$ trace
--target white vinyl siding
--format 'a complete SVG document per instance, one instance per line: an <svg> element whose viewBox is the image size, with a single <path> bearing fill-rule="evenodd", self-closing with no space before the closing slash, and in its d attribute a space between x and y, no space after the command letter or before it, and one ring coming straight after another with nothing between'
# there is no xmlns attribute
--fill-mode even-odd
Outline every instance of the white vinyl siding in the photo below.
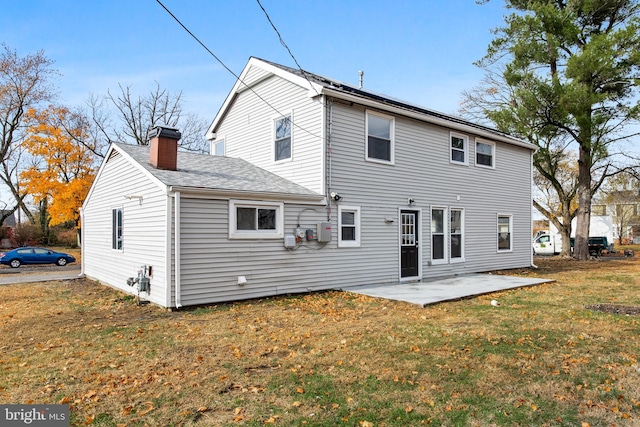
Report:
<svg viewBox="0 0 640 427"><path fill-rule="evenodd" d="M259 167L281 176L320 194L324 194L325 179L323 174L325 165L323 118L324 109L322 97L308 98L308 87L304 88L274 76L266 77L262 74L251 90L244 90L235 96L230 109L215 133L225 137L225 156L244 159ZM284 161L275 161L274 145L275 141L274 120L288 114L292 115L292 157ZM262 100L269 99L269 106ZM274 116L274 109L281 113ZM260 73L251 73L256 76Z"/></svg>
<svg viewBox="0 0 640 427"><path fill-rule="evenodd" d="M87 277L106 283L130 293L134 293L135 289L127 284L127 278L136 276L141 265L152 266L152 274L150 282L150 293L143 298L161 305L166 305L165 276L167 272L166 257L167 236L166 223L167 197L165 188L161 188L143 172L132 164L117 151L113 151L111 157L106 160L83 207L82 242L82 257L83 271ZM121 207L123 213L122 250L113 250L113 209Z"/></svg>

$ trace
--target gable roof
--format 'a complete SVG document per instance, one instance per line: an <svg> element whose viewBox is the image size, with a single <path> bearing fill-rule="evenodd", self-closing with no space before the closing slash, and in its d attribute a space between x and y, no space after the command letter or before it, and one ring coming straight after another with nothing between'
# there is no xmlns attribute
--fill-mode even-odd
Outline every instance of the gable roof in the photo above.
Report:
<svg viewBox="0 0 640 427"><path fill-rule="evenodd" d="M270 196L275 198L294 199L322 200L323 196L306 188L256 166L242 159L185 152L178 152L177 159L177 171L158 169L152 166L149 161L150 147L118 143L113 143L106 157L107 161L112 151L115 150L131 160L149 176L170 190L199 193L214 193L234 196Z"/></svg>
<svg viewBox="0 0 640 427"><path fill-rule="evenodd" d="M217 126L226 113L237 93L248 90L263 79L247 83L243 82L252 67L257 67L267 71L271 75L276 75L307 89L310 97L325 95L331 96L374 108L461 131L470 133L534 150L538 150L535 145L514 137L508 134L489 127L471 122L455 116L446 114L370 91L342 82L303 70L293 68L255 57L251 57L242 72L212 123L206 135L210 140L214 138Z"/></svg>

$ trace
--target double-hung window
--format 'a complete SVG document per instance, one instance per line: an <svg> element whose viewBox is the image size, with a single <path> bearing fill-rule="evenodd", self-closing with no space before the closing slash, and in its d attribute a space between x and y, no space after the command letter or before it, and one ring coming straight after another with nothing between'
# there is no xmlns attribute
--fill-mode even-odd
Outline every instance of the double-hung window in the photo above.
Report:
<svg viewBox="0 0 640 427"><path fill-rule="evenodd" d="M464 260L464 242L463 238L464 214L464 210L453 208L450 211L450 232L449 236L450 244L450 258L451 262L458 262Z"/></svg>
<svg viewBox="0 0 640 427"><path fill-rule="evenodd" d="M112 249L117 250L123 250L123 208L116 208L112 210Z"/></svg>
<svg viewBox="0 0 640 427"><path fill-rule="evenodd" d="M468 148L468 137L464 135L452 133L450 135L450 162L453 163L467 165L468 163L468 158L467 154Z"/></svg>
<svg viewBox="0 0 640 427"><path fill-rule="evenodd" d="M512 215L503 215L499 214L497 218L497 248L499 252L503 252L512 251Z"/></svg>
<svg viewBox="0 0 640 427"><path fill-rule="evenodd" d="M435 207L431 209L431 227L432 249L432 264L445 263L446 261L447 246L446 237L446 209L444 208Z"/></svg>
<svg viewBox="0 0 640 427"><path fill-rule="evenodd" d="M360 247L360 207L343 206L339 206L338 211L338 230L339 234L338 239L338 247Z"/></svg>
<svg viewBox="0 0 640 427"><path fill-rule="evenodd" d="M464 209L460 208L434 207L431 210L431 228L432 250L432 264L442 264L449 263L464 262Z"/></svg>
<svg viewBox="0 0 640 427"><path fill-rule="evenodd" d="M366 159L372 161L387 163L394 163L394 118L389 116L371 112L366 112L366 132L367 136L366 145Z"/></svg>
<svg viewBox="0 0 640 427"><path fill-rule="evenodd" d="M222 137L222 139L217 139L211 142L210 152L212 155L219 156L224 156L225 154L225 141Z"/></svg>
<svg viewBox="0 0 640 427"><path fill-rule="evenodd" d="M231 200L229 203L229 237L233 239L258 239L283 238L283 203L273 202Z"/></svg>
<svg viewBox="0 0 640 427"><path fill-rule="evenodd" d="M274 120L274 159L276 162L286 160L290 160L292 157L292 126L291 115L287 115Z"/></svg>
<svg viewBox="0 0 640 427"><path fill-rule="evenodd" d="M490 142L476 141L476 166L486 167L491 168L495 168L495 144Z"/></svg>

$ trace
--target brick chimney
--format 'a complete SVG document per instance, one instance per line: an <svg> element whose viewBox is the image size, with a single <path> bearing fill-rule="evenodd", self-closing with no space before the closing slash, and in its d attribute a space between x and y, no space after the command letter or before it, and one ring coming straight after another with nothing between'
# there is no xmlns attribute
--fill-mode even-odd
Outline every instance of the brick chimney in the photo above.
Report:
<svg viewBox="0 0 640 427"><path fill-rule="evenodd" d="M152 166L158 169L173 170L177 170L177 142L181 137L181 133L176 129L164 126L156 126L150 130L149 134L150 142L150 162Z"/></svg>

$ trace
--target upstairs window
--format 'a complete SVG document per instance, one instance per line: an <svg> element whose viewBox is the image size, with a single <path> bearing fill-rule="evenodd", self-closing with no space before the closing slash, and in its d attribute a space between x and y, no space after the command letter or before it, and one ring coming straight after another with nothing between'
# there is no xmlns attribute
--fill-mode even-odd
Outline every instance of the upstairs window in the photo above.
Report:
<svg viewBox="0 0 640 427"><path fill-rule="evenodd" d="M451 145L450 158L450 163L468 164L467 156L468 138L463 135L451 133L450 138Z"/></svg>
<svg viewBox="0 0 640 427"><path fill-rule="evenodd" d="M274 143L274 161L290 160L292 156L292 129L291 114L283 117L279 118L274 121L275 138Z"/></svg>
<svg viewBox="0 0 640 427"><path fill-rule="evenodd" d="M112 210L112 249L117 250L123 250L123 208L117 208Z"/></svg>
<svg viewBox="0 0 640 427"><path fill-rule="evenodd" d="M389 163L393 163L394 149L394 119L391 117L367 112L366 117L367 140L366 155L367 160Z"/></svg>
<svg viewBox="0 0 640 427"><path fill-rule="evenodd" d="M495 144L487 142L482 142L476 141L476 165L484 167L493 168L495 167Z"/></svg>
<svg viewBox="0 0 640 427"><path fill-rule="evenodd" d="M225 140L223 139L219 139L211 142L211 147L210 152L212 155L219 156L224 156L225 154Z"/></svg>

